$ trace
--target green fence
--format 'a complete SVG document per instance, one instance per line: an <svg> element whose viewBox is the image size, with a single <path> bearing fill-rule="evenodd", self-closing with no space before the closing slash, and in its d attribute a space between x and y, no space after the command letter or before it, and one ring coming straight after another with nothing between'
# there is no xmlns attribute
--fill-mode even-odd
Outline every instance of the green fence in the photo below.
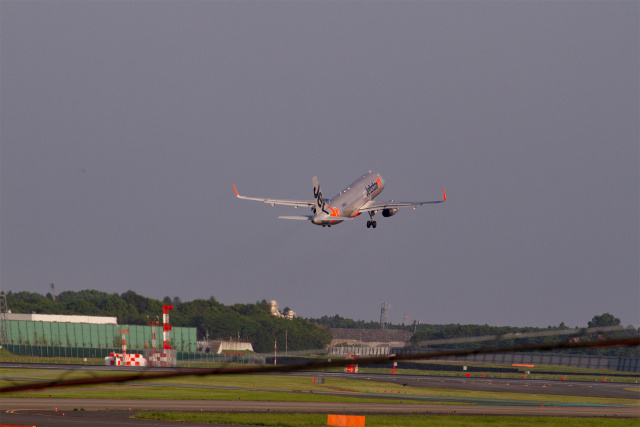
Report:
<svg viewBox="0 0 640 427"><path fill-rule="evenodd" d="M103 358L109 356L110 353L121 353L121 348L95 348L67 347L38 345L12 344L8 344L4 346L8 351L17 356L31 356L46 357L69 358Z"/></svg>
<svg viewBox="0 0 640 427"><path fill-rule="evenodd" d="M119 352L121 348L121 335L117 328L129 328L129 333L126 337L126 341L129 352L138 351L152 347L152 330L155 329L157 347L161 349L163 340L162 327L154 327L143 325L132 325L128 326L108 324L71 323L53 322L8 320L6 324L7 346L22 346L35 348L42 347L60 347L72 349L99 350L115 349ZM173 327L170 333L170 343L173 349L182 352L197 352L196 328L184 327Z"/></svg>

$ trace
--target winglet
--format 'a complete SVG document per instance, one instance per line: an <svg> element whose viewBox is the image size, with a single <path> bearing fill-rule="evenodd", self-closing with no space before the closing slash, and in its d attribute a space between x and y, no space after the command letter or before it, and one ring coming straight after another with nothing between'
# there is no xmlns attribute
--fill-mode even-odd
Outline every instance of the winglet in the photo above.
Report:
<svg viewBox="0 0 640 427"><path fill-rule="evenodd" d="M446 195L444 187L443 190L443 201L446 201Z"/></svg>
<svg viewBox="0 0 640 427"><path fill-rule="evenodd" d="M232 184L233 186L236 197L239 197L239 195L236 189L235 184Z"/></svg>

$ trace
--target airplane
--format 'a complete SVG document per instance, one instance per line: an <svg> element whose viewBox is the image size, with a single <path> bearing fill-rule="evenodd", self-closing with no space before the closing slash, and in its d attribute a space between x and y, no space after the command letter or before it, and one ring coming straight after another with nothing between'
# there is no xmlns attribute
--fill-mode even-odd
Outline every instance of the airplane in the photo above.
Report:
<svg viewBox="0 0 640 427"><path fill-rule="evenodd" d="M314 224L329 227L347 220L351 220L363 213L368 213L371 219L367 221L367 228L376 228L377 222L373 219L376 212L381 211L383 217L390 217L394 215L403 207L413 207L414 211L418 205L442 203L446 200L446 194L443 187L443 200L416 202L378 201L373 199L380 194L385 186L385 181L379 173L369 171L350 185L330 199L324 198L316 177L313 176L314 200L292 200L248 197L239 195L234 183L233 186L236 197L242 199L260 201L272 205L283 205L294 206L294 210L299 206L311 207L312 215L292 216L279 216L280 219L302 220L310 221Z"/></svg>

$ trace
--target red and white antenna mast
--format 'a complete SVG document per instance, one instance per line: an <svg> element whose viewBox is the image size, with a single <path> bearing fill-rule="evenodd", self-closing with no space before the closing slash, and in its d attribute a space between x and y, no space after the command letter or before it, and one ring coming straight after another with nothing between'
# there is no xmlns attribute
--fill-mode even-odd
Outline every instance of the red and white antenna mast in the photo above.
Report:
<svg viewBox="0 0 640 427"><path fill-rule="evenodd" d="M125 355L126 355L127 351L126 340L126 334L129 334L129 328L118 328L118 329L122 336L122 354Z"/></svg>
<svg viewBox="0 0 640 427"><path fill-rule="evenodd" d="M169 311L172 311L173 308L172 305L163 305L163 349L173 349L169 343L169 332L172 328L169 322Z"/></svg>

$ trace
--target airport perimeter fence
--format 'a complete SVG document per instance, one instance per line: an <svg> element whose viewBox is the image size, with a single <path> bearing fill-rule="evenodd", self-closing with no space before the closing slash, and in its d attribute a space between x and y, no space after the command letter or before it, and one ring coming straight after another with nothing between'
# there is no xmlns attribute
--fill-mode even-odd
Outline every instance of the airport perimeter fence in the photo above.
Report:
<svg viewBox="0 0 640 427"><path fill-rule="evenodd" d="M487 363L507 365L518 364L563 366L580 368L613 370L623 372L640 373L640 359L616 356L601 356L558 353L532 353L508 352L506 353L491 353L473 354L465 356L452 356L438 360ZM49 358L74 358L103 359L113 353L122 353L122 347L99 348L95 347L61 346L16 344L5 344L4 347L15 356L31 356ZM211 353L177 351L177 361L182 364L220 363L265 364L265 355L238 352L217 354ZM341 357L347 354L355 354L362 357L394 354L405 354L418 351L414 349L381 347L359 347L331 347L327 349L327 355ZM127 353L135 353L144 354L145 348L130 348Z"/></svg>
<svg viewBox="0 0 640 427"><path fill-rule="evenodd" d="M110 353L121 353L123 348L97 348L75 347L64 347L41 345L11 344L5 344L3 347L16 356L44 357L57 358L103 358L109 356ZM130 353L137 353L133 349Z"/></svg>
<svg viewBox="0 0 640 427"><path fill-rule="evenodd" d="M228 363L249 364L265 364L265 356L251 353L226 353L216 354L197 352L198 353L190 352L178 352L178 361L184 363L195 363L199 364L210 363L219 363L224 364Z"/></svg>
<svg viewBox="0 0 640 427"><path fill-rule="evenodd" d="M15 356L19 357L21 356L51 358L70 358L103 359L113 353L122 353L122 347L110 348L63 347L58 346L15 344L5 344L4 347ZM217 354L193 352L185 352L177 351L176 356L177 362L186 364L193 363L199 364L206 363L216 363L225 364L229 363L252 364L265 364L265 356L249 353L227 353ZM150 349L142 349L128 348L128 353L133 354L145 354L149 353Z"/></svg>
<svg viewBox="0 0 640 427"><path fill-rule="evenodd" d="M469 362L490 363L509 365L516 364L543 365L564 366L571 367L593 369L601 369L636 373L640 372L640 359L617 356L582 355L559 353L527 353L515 352L507 353L490 353L472 354L465 356L453 356L437 359L439 360ZM398 354L407 354L419 350L395 348L391 351Z"/></svg>

